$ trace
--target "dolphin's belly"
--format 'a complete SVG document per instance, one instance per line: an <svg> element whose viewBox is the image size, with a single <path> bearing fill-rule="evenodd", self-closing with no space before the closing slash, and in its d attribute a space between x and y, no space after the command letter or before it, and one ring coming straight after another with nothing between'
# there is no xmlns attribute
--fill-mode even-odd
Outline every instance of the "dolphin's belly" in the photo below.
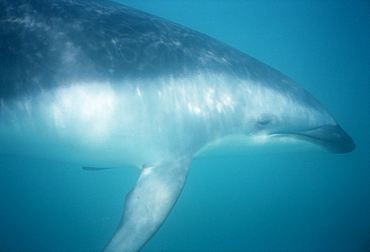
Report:
<svg viewBox="0 0 370 252"><path fill-rule="evenodd" d="M145 123L138 119L144 112L137 102L139 98L127 90L118 92L109 85L98 83L90 84L77 84L22 96L11 100L3 100L1 104L0 131L0 154L31 157L52 160L61 160L82 165L103 166L142 165L142 162L154 162L162 153L167 144L163 140L160 144L164 148L158 148L158 138L145 128Z"/></svg>
<svg viewBox="0 0 370 252"><path fill-rule="evenodd" d="M102 83L73 83L52 89L30 93L11 99L3 99L1 103L0 132L0 154L33 157L52 160L59 160L91 166L112 166L153 164L169 153L196 152L207 142L213 138L222 135L224 131L232 129L231 125L233 121L230 111L235 110L235 105L231 94L224 89L216 90L208 83L214 83L202 76L185 79L169 80L142 80L138 82ZM225 115L231 118L225 124ZM215 135L214 130L220 133Z"/></svg>

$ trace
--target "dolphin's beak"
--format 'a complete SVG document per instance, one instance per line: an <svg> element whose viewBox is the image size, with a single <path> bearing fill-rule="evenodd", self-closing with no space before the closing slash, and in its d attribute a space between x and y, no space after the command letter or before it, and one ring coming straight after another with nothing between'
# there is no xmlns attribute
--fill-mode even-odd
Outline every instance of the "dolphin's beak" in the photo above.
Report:
<svg viewBox="0 0 370 252"><path fill-rule="evenodd" d="M354 150L356 146L352 138L337 124L333 126L324 126L300 133L298 136L309 140L310 141L320 145L326 149L330 152L335 153L346 153L350 152Z"/></svg>

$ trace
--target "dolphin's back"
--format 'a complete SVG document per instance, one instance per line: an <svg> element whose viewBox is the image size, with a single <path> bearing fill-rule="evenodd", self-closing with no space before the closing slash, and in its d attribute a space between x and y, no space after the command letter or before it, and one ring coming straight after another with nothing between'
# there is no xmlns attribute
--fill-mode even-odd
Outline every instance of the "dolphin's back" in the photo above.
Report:
<svg viewBox="0 0 370 252"><path fill-rule="evenodd" d="M166 20L116 3L104 1L55 1L43 0L35 1L13 0L0 0L0 32L1 36L0 47L0 82L0 91L3 98L37 90L48 89L78 81L104 81L125 83L121 80L153 78L190 76L206 72L230 75L245 79L265 80L264 84L279 88L298 87L286 76L270 67L235 49L208 36Z"/></svg>

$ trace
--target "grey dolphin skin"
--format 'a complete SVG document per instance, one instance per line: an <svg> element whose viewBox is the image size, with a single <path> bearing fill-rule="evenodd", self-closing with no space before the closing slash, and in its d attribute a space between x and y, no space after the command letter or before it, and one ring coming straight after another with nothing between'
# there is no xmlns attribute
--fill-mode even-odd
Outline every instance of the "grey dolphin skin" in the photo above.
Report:
<svg viewBox="0 0 370 252"><path fill-rule="evenodd" d="M87 170L95 170L106 167L136 166L142 170L139 179L126 197L122 219L111 240L105 247L105 251L139 251L162 225L173 207L184 185L193 159L197 157L208 157L258 149L282 149L288 148L339 153L346 153L355 149L355 144L318 100L285 75L249 56L231 47L205 35L155 16L113 2L100 0L0 0L0 154L61 161L79 164Z"/></svg>

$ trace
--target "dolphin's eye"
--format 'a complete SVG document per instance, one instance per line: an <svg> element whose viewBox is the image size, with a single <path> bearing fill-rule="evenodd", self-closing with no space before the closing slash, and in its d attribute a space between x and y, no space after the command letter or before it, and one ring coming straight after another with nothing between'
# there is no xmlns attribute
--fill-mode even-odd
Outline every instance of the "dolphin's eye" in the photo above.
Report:
<svg viewBox="0 0 370 252"><path fill-rule="evenodd" d="M268 113L263 113L265 114L261 114L257 119L256 122L257 126L261 128L265 128L268 125L273 121L274 116Z"/></svg>
<svg viewBox="0 0 370 252"><path fill-rule="evenodd" d="M268 118L264 118L262 119L257 121L257 125L258 124L262 126L264 126L270 123L271 121L272 120Z"/></svg>

